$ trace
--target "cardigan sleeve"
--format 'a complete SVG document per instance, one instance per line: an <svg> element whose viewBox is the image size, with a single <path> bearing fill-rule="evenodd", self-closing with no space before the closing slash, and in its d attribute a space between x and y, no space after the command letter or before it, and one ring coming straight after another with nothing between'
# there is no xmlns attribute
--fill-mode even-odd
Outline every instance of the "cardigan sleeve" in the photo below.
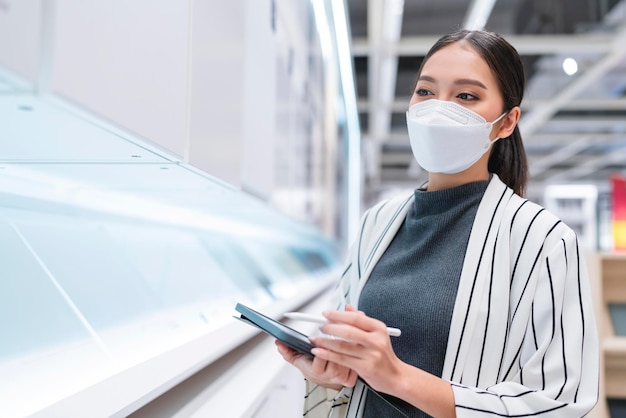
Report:
<svg viewBox="0 0 626 418"><path fill-rule="evenodd" d="M331 389L324 388L305 379L306 383L306 391L303 409L303 417L310 418L336 418L345 417L348 412L348 406L353 389L346 387L339 391ZM368 209L362 217L356 240L352 244L348 252L342 273L331 296L331 302L330 306L337 310L343 310L348 302L350 297L353 293L351 290L359 280L360 264L360 254L363 250L365 235L365 228L371 209Z"/></svg>
<svg viewBox="0 0 626 418"><path fill-rule="evenodd" d="M365 262L373 244L373 238L377 236L377 227L380 219L386 220L386 214L381 215L382 208L396 207L392 204L387 207L386 206L389 201L385 200L380 202L374 206L365 211L360 220L360 226L357 232L357 235L350 247L343 272L332 296L332 306L337 310L344 310L347 303L358 308L358 285L364 274Z"/></svg>
<svg viewBox="0 0 626 418"><path fill-rule="evenodd" d="M360 227L354 240L350 247L343 272L333 292L331 306L337 310L344 310L347 303L358 308L359 286L361 280L365 274L366 267L374 246L381 234L388 230L391 220L398 215L409 200L406 196L397 196L399 197L381 201L367 210L360 219ZM359 415L363 400L366 395L367 391L362 382L358 381L354 388L345 387L339 392L329 389L325 390L320 397L319 393L314 397L307 396L304 407L305 417L310 418L316 418L322 416L332 418L354 417ZM315 388L314 384L307 381L307 394ZM351 398L358 400L351 403Z"/></svg>
<svg viewBox="0 0 626 418"><path fill-rule="evenodd" d="M452 383L455 398L457 418L494 416L513 417L582 417L592 409L598 400L599 360L597 334L588 275L574 232L566 227L561 239L549 242L541 253L537 280L531 302L531 314L516 356L516 374L508 377L504 371L502 381L492 386L482 389Z"/></svg>

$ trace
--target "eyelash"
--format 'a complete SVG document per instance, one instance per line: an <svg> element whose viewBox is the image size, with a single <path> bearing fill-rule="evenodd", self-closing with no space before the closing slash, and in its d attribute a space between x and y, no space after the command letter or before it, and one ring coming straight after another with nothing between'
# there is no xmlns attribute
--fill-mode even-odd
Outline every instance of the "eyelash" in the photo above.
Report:
<svg viewBox="0 0 626 418"><path fill-rule="evenodd" d="M458 97L462 100L478 100L479 98L473 94L464 92L465 93L461 93L456 97ZM470 96L464 98L460 96Z"/></svg>
<svg viewBox="0 0 626 418"><path fill-rule="evenodd" d="M463 93L459 93L456 97L464 101L468 101L479 100L479 97L473 94L465 92L461 92ZM415 94L422 97L430 95L433 95L433 93L426 89L422 88L418 88L417 90L416 88Z"/></svg>

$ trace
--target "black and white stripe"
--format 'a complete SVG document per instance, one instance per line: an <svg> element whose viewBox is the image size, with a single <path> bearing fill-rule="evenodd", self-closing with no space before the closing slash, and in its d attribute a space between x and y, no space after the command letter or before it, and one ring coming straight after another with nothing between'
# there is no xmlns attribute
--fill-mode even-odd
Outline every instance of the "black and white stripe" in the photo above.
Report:
<svg viewBox="0 0 626 418"><path fill-rule="evenodd" d="M574 232L545 209L516 195L494 175L478 209L464 262L447 349L443 378L453 382L457 416L461 418L490 416L517 417L582 417L589 411L597 400L598 378L598 345L587 273ZM358 240L352 248L347 267L337 288L338 308L350 303L357 307L360 292L376 263L391 241L404 219L412 201L412 197L389 200L374 207L364 215ZM357 396L342 399L350 404L347 412L331 409L329 417L360 417L365 391L359 389Z"/></svg>

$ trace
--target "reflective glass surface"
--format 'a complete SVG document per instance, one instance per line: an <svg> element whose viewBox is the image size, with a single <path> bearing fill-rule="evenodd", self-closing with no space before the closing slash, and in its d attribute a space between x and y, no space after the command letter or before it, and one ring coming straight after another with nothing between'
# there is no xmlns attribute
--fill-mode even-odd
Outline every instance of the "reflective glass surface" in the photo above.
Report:
<svg viewBox="0 0 626 418"><path fill-rule="evenodd" d="M0 264L2 268L0 284L0 376L0 403L14 413L29 411L28 393L42 393L37 402L50 403L231 323L234 305L238 302L259 308L295 296L338 265L333 244L316 229L277 212L270 206L182 163L174 156L153 150L151 146L56 104L23 93L0 95Z"/></svg>

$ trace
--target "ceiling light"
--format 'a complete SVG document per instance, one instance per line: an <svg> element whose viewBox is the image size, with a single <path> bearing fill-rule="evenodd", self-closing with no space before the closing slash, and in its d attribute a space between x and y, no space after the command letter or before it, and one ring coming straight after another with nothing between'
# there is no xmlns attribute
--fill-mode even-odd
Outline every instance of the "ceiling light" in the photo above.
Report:
<svg viewBox="0 0 626 418"><path fill-rule="evenodd" d="M470 30L479 30L484 29L493 10L496 0L472 0L469 6L469 8L463 22L463 28Z"/></svg>
<svg viewBox="0 0 626 418"><path fill-rule="evenodd" d="M569 57L571 58L566 58L563 62L562 66L563 70L568 76L572 76L578 72L578 66L577 61L573 58Z"/></svg>
<svg viewBox="0 0 626 418"><path fill-rule="evenodd" d="M404 12L404 0L397 0L386 3L387 7L389 7L392 14L398 16L402 16Z"/></svg>

